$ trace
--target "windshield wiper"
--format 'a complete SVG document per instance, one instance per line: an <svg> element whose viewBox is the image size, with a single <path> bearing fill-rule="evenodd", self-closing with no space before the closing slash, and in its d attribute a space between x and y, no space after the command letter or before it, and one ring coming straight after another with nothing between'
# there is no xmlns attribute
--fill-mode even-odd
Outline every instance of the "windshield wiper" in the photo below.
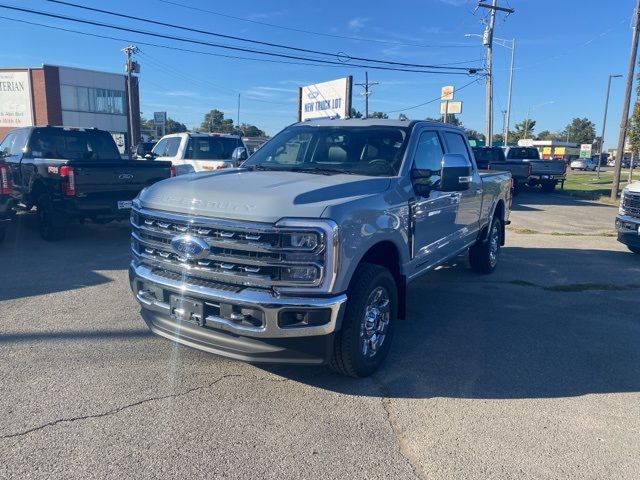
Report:
<svg viewBox="0 0 640 480"><path fill-rule="evenodd" d="M297 172L311 173L328 174L326 175L335 174L342 174L357 175L357 173L352 171L337 168L321 167L308 166L304 167L293 167L289 170Z"/></svg>

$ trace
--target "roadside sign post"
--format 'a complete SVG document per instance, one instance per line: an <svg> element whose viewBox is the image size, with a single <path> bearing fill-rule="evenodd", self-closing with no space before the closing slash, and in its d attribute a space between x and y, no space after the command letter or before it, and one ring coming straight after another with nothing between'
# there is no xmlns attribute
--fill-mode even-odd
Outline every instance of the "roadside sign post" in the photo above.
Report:
<svg viewBox="0 0 640 480"><path fill-rule="evenodd" d="M162 136L166 135L166 122L167 116L166 112L154 112L154 125L156 133L156 136L162 137Z"/></svg>
<svg viewBox="0 0 640 480"><path fill-rule="evenodd" d="M580 149L580 158L591 158L592 154L592 144L581 144Z"/></svg>

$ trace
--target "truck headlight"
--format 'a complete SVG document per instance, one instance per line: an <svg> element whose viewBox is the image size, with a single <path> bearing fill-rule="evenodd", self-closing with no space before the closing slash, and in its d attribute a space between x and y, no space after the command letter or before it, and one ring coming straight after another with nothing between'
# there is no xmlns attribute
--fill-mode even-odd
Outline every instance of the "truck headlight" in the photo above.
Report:
<svg viewBox="0 0 640 480"><path fill-rule="evenodd" d="M624 206L624 202L625 190L627 189L623 189L621 193L620 201L619 206L619 214L624 215L625 213Z"/></svg>
<svg viewBox="0 0 640 480"><path fill-rule="evenodd" d="M300 250L303 251L314 251L321 243L321 236L320 232L311 231L307 232L294 232L283 234L283 248Z"/></svg>

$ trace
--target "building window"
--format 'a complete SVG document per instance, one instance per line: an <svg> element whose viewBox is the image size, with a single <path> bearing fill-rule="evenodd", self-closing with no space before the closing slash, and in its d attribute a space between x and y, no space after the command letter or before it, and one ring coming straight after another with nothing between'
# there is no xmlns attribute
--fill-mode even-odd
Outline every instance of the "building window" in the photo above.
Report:
<svg viewBox="0 0 640 480"><path fill-rule="evenodd" d="M125 113L125 91L98 88L62 85L61 90L62 109L65 110L85 112L100 113L122 115Z"/></svg>

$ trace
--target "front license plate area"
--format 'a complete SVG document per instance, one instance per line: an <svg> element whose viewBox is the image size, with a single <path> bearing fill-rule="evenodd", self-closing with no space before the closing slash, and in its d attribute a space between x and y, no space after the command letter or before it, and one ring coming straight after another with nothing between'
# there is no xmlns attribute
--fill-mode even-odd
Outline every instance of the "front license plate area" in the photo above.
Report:
<svg viewBox="0 0 640 480"><path fill-rule="evenodd" d="M203 313L204 309L204 303L196 300L175 295L170 295L170 308L171 316L178 321L192 323L200 326L204 326L204 317Z"/></svg>
<svg viewBox="0 0 640 480"><path fill-rule="evenodd" d="M117 206L119 210L127 209L131 209L132 207L132 201L130 200L128 201L117 201Z"/></svg>

